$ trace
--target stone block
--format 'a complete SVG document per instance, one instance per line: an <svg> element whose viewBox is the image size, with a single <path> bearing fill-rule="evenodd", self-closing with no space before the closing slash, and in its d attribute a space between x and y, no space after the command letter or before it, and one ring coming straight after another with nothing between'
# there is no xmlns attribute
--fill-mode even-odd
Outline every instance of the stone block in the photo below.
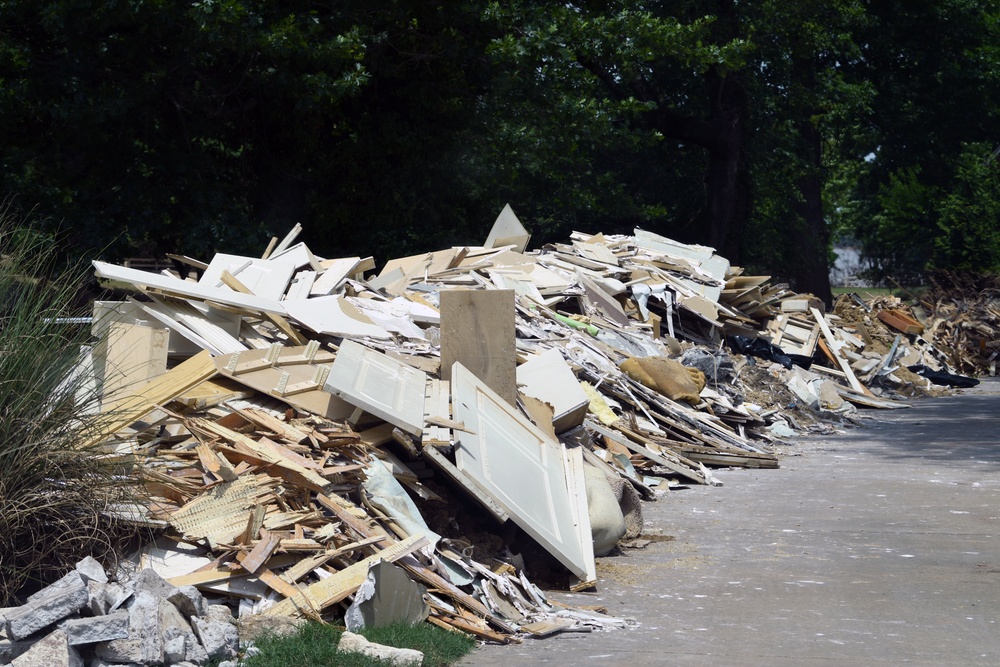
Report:
<svg viewBox="0 0 1000 667"><path fill-rule="evenodd" d="M40 599L47 597L56 591L68 588L77 585L82 585L85 583L79 572L73 570L48 586L34 593L27 598L26 603L30 604Z"/></svg>
<svg viewBox="0 0 1000 667"><path fill-rule="evenodd" d="M89 598L87 590L77 574L77 582L68 586L55 588L49 587L47 596L43 596L11 613L7 621L7 636L12 640L20 640L44 628L71 616L86 606Z"/></svg>
<svg viewBox="0 0 1000 667"><path fill-rule="evenodd" d="M129 612L125 610L120 610L112 614L100 616L71 619L63 622L59 627L66 633L70 646L127 638L129 634Z"/></svg>
<svg viewBox="0 0 1000 667"><path fill-rule="evenodd" d="M84 663L76 649L69 645L66 634L60 630L56 630L37 642L30 648L11 662L12 667L84 667Z"/></svg>
<svg viewBox="0 0 1000 667"><path fill-rule="evenodd" d="M419 667L422 663L424 654L418 650L397 648L369 642L364 636L349 632L344 632L338 645L338 651L346 653L360 653L376 659L388 661L399 667Z"/></svg>

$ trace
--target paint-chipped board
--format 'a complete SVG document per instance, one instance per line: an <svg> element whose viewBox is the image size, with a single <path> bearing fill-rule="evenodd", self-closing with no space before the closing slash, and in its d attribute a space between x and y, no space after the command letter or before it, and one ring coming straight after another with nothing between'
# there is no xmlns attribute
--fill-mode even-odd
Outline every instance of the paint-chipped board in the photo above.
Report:
<svg viewBox="0 0 1000 667"><path fill-rule="evenodd" d="M341 346L324 386L325 390L417 437L422 436L427 377L425 373L351 340L345 340Z"/></svg>
<svg viewBox="0 0 1000 667"><path fill-rule="evenodd" d="M452 368L452 398L454 419L464 423L467 431L456 431L456 460L458 469L470 476L518 524L581 580L592 582L596 577L589 513L580 511L578 492L584 488L584 481L578 478L580 471L566 453L564 445L549 438L514 408L459 363Z"/></svg>
<svg viewBox="0 0 1000 667"><path fill-rule="evenodd" d="M516 405L515 301L514 290L445 290L440 293L441 313L441 363L442 379L449 380L453 364L459 362L511 405Z"/></svg>

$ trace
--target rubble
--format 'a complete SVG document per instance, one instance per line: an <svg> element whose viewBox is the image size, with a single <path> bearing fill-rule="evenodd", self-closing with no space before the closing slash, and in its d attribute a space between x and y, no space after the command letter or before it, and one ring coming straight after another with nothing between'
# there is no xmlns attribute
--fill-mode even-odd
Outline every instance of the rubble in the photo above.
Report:
<svg viewBox="0 0 1000 667"><path fill-rule="evenodd" d="M876 310L859 299L841 298L830 314L816 298L795 293L765 276L749 276L706 247L685 245L637 228L634 235L573 234L568 242L525 252L530 236L507 207L483 247L458 247L392 260L376 274L371 258L320 258L292 233L261 258L217 254L209 263L175 255L176 271L156 274L94 261L98 277L133 294L127 300L96 302L90 361L105 392L93 439L112 455L135 464L149 498L142 506L112 509L160 532L164 538L138 556L139 575L123 588L103 582L85 566L64 589L7 616L8 640L19 641L74 614L106 619L85 632L120 632L121 607L129 610L129 635L101 640L93 657L106 663L165 664L234 658L237 627L202 596L225 602L251 627L253 618L339 618L366 584L364 599L375 605L373 566L392 563L422 588L429 622L500 643L565 629L617 627L625 622L592 610L568 609L549 601L525 572L534 566L506 545L488 548L467 536L519 529L561 566L574 591L597 585L594 557L640 535L641 505L682 484L719 484L708 466L777 467L781 441L825 421L850 419L857 408L906 408L898 394L927 390L929 381L904 369L909 362L947 370L943 353L915 331L890 335L901 305ZM478 524L460 525L458 511L478 516ZM725 341L745 340L746 357ZM85 631L72 624L62 635L81 636Z"/></svg>

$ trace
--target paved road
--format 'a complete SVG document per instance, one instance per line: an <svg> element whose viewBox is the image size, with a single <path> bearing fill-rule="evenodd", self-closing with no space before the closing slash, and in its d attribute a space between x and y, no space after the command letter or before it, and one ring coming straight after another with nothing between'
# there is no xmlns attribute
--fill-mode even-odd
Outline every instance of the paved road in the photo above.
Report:
<svg viewBox="0 0 1000 667"><path fill-rule="evenodd" d="M484 646L460 664L466 667L501 665L589 665L637 667L651 665L810 667L890 665L1000 666L1000 385L991 380L960 395L916 402L915 409L879 412L867 427L795 444L779 470L717 472L725 487L684 489L646 507L647 527L672 537L618 557L598 559L598 593L552 597L581 604L606 604L614 615L637 619L631 628L588 634L568 634L508 647Z"/></svg>

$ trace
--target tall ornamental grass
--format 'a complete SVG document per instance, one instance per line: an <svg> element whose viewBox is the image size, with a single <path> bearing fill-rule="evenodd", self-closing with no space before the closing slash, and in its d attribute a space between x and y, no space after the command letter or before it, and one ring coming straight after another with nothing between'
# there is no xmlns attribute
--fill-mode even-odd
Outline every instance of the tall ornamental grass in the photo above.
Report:
<svg viewBox="0 0 1000 667"><path fill-rule="evenodd" d="M94 448L80 447L88 432L86 414L98 401L92 372L80 365L81 347L89 335L89 327L64 323L60 319L87 314L72 305L87 275L81 266L60 268L55 243L4 208L0 206L0 605L12 604L41 585L61 575L87 554L107 563L130 536L130 528L107 513L110 504L130 497L136 485L113 468L113 460Z"/></svg>

